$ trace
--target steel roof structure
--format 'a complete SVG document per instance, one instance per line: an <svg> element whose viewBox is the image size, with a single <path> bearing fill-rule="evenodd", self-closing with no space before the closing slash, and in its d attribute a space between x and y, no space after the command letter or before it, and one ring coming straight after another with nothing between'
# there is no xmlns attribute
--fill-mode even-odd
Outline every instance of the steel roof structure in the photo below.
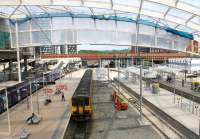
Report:
<svg viewBox="0 0 200 139"><path fill-rule="evenodd" d="M0 17L12 19L24 19L41 16L48 15L56 16L58 14L65 14L67 13L72 15L88 15L95 18L101 16L108 20L114 17L130 19L136 21L143 20L147 20L152 23L153 23L162 27L169 27L175 30L180 31L186 32L193 35L200 35L200 0L0 0Z"/></svg>

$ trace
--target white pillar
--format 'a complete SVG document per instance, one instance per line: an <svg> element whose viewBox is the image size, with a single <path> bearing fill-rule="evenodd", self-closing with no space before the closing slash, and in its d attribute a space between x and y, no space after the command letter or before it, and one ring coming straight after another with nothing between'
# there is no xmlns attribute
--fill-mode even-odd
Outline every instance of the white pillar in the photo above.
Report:
<svg viewBox="0 0 200 139"><path fill-rule="evenodd" d="M18 81L21 82L21 72L20 59L20 52L18 51L20 51L19 47L19 43L18 30L18 25L17 20L15 24L16 36L16 44L17 54L17 58L18 72Z"/></svg>

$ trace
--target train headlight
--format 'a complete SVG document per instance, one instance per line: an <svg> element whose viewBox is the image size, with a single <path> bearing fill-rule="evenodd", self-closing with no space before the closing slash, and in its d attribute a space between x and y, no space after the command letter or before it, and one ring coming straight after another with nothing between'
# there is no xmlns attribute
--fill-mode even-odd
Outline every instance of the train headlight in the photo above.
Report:
<svg viewBox="0 0 200 139"><path fill-rule="evenodd" d="M73 106L72 107L72 112L76 112L77 111L77 107Z"/></svg>

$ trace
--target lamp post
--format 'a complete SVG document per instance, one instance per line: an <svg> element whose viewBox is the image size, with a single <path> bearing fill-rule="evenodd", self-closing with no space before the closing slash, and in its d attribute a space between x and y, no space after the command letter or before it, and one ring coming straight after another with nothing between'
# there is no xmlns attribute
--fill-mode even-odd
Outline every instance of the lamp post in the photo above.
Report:
<svg viewBox="0 0 200 139"><path fill-rule="evenodd" d="M119 68L120 64L120 61L118 61L118 92L120 92L120 76L119 78L120 74ZM119 58L119 60L120 60L120 59Z"/></svg>
<svg viewBox="0 0 200 139"><path fill-rule="evenodd" d="M6 102L7 112L8 124L8 128L9 136L11 132L11 128L10 115L8 103L8 95L7 88L5 88L6 94Z"/></svg>
<svg viewBox="0 0 200 139"><path fill-rule="evenodd" d="M199 118L199 139L200 139L200 116Z"/></svg>
<svg viewBox="0 0 200 139"><path fill-rule="evenodd" d="M37 95L37 109L38 115L40 113L39 108L39 97L38 92L36 93ZM38 85L38 81L36 80L35 80L34 84L36 88L36 92L37 90Z"/></svg>
<svg viewBox="0 0 200 139"><path fill-rule="evenodd" d="M186 68L187 64L186 62L188 61L185 59L185 65L184 68L185 66L184 73L184 79L186 84L186 81L187 78L186 71L187 66Z"/></svg>
<svg viewBox="0 0 200 139"><path fill-rule="evenodd" d="M10 136L11 132L11 127L10 114L8 100L8 93L7 88L10 86L0 86L4 88L2 89L5 89L6 101L6 103L7 114L8 126L8 133Z"/></svg>
<svg viewBox="0 0 200 139"><path fill-rule="evenodd" d="M32 77L27 77L25 78L29 80L30 88L29 92L30 96L31 108L31 113L35 113L33 111L33 104L32 91Z"/></svg>
<svg viewBox="0 0 200 139"><path fill-rule="evenodd" d="M108 68L107 66L108 72L108 84L109 82L109 77L110 79L109 72L109 60L108 62Z"/></svg>
<svg viewBox="0 0 200 139"><path fill-rule="evenodd" d="M173 85L174 89L174 105L175 103L175 97L176 85L176 76L174 72L174 87Z"/></svg>
<svg viewBox="0 0 200 139"><path fill-rule="evenodd" d="M142 100L143 98L142 98L142 68L144 67L142 65L140 65L140 120L142 121L142 102L143 100ZM142 63L141 63L142 64Z"/></svg>
<svg viewBox="0 0 200 139"><path fill-rule="evenodd" d="M37 91L37 108L38 116L40 114L39 103L39 95ZM43 89L44 87L44 71L42 70L38 70L39 75L41 75L42 72L43 85ZM39 85L37 79L35 81L36 91L37 89L37 88Z"/></svg>

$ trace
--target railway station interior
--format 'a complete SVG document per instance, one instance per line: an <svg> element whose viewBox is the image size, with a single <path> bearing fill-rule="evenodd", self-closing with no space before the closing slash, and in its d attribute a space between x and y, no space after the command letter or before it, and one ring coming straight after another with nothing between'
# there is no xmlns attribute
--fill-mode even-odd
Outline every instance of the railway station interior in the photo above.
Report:
<svg viewBox="0 0 200 139"><path fill-rule="evenodd" d="M200 0L0 0L0 139L125 139L200 139Z"/></svg>

